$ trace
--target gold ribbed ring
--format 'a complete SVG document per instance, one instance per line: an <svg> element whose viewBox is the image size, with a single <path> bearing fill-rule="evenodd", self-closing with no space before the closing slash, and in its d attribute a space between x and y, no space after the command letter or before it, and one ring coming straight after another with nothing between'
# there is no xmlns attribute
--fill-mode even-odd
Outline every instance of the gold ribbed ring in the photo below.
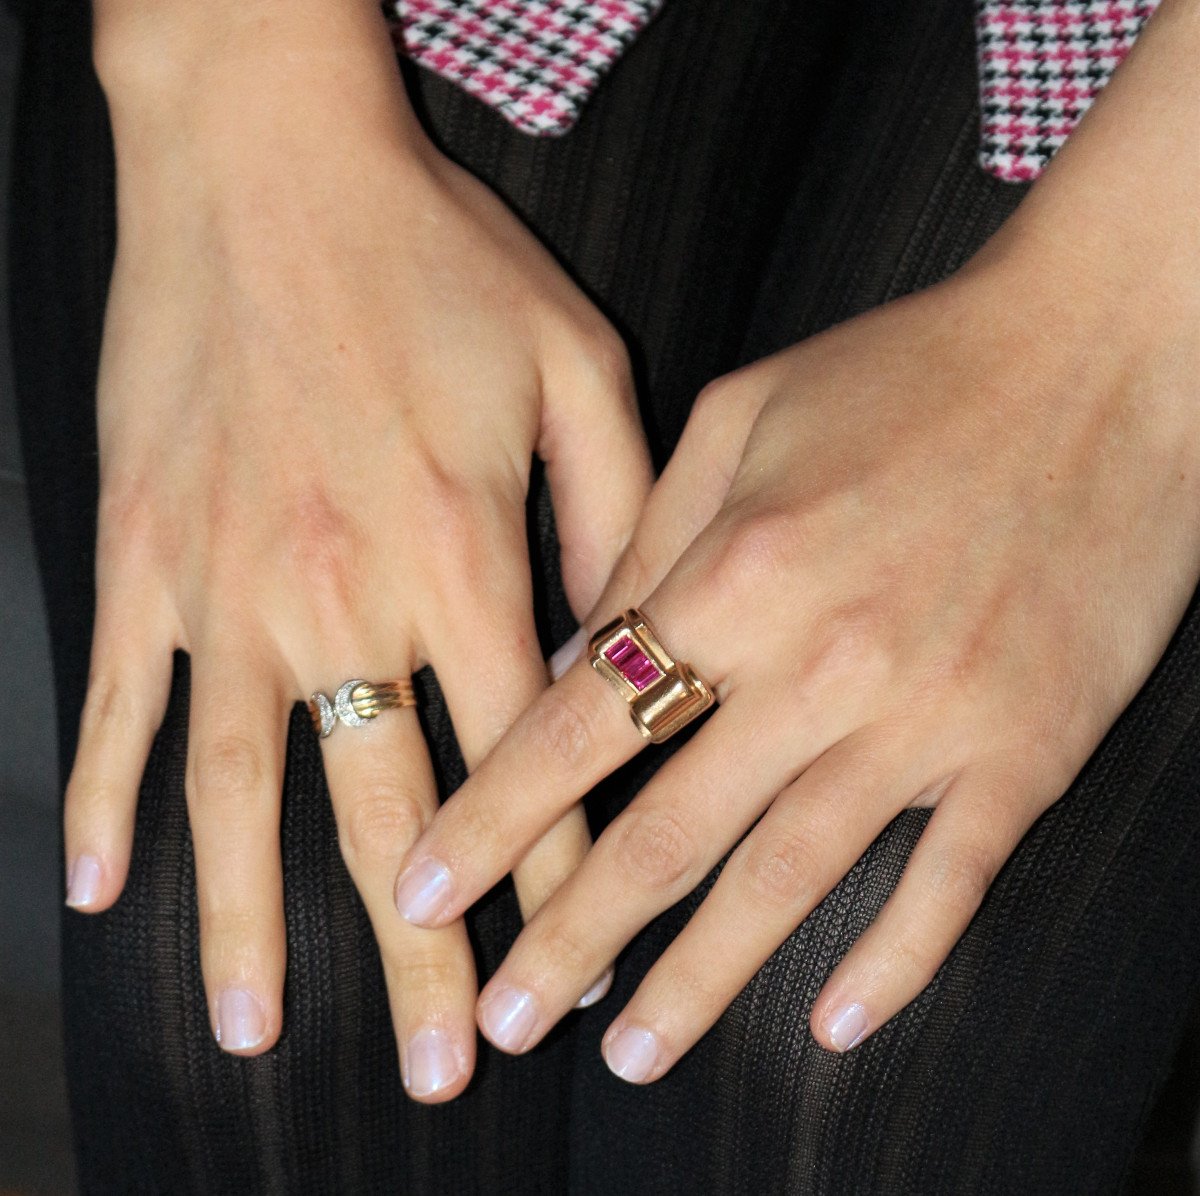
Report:
<svg viewBox="0 0 1200 1196"><path fill-rule="evenodd" d="M332 702L322 691L315 692L307 704L314 728L321 738L328 737L339 719L347 726L362 727L385 710L417 705L411 681L405 680L370 682L356 678L346 682L339 687Z"/></svg>

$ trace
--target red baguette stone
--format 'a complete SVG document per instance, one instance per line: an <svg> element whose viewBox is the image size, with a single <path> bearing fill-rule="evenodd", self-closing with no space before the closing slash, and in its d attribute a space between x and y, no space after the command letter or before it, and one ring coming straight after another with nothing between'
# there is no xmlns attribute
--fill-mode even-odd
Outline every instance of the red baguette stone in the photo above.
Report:
<svg viewBox="0 0 1200 1196"><path fill-rule="evenodd" d="M644 690L663 675L662 670L636 645L631 636L624 635L612 644L603 654L626 680L640 692Z"/></svg>

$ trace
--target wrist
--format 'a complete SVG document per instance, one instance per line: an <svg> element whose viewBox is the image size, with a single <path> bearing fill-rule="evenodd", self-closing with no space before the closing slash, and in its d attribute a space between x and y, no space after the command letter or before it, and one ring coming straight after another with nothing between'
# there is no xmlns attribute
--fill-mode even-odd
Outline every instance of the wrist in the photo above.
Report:
<svg viewBox="0 0 1200 1196"><path fill-rule="evenodd" d="M375 0L220 0L204 5L167 0L96 0L93 47L96 70L109 105L119 171L151 172L174 158L224 160L322 149L346 138L390 148L400 155L421 155L428 148L407 100L385 18Z"/></svg>
<svg viewBox="0 0 1200 1196"><path fill-rule="evenodd" d="M1169 460L1193 472L1200 468L1200 300L1185 281L1144 270L1127 276L1112 275L1059 238L1041 239L1029 228L1016 237L998 236L944 284L948 315L967 343L981 346L980 373L995 401L1011 405L1017 425L1023 412L1113 420L1131 442L1141 446L1140 458L1149 469Z"/></svg>

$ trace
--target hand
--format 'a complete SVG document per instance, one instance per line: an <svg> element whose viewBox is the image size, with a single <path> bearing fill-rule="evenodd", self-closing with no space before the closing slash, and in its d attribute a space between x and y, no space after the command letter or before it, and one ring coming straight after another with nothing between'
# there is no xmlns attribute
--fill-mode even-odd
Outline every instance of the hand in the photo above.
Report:
<svg viewBox="0 0 1200 1196"><path fill-rule="evenodd" d="M812 1034L833 1051L858 1044L922 991L966 927L1000 868L1032 822L1063 792L1161 655L1200 574L1200 482L1194 323L1188 312L1090 311L1073 274L1012 253L989 253L945 284L890 304L720 380L705 391L589 626L594 629L631 604L643 609L669 651L714 686L721 705L601 836L582 866L530 922L479 1000L479 1024L494 1044L513 1053L532 1048L645 923L684 897L733 849L713 889L610 1027L602 1044L609 1066L627 1081L656 1081L702 1036L762 964L904 807L936 807L903 877L874 923L835 969L810 1012ZM524 713L407 855L400 895L435 877L439 901L414 920L443 926L483 893L573 801L644 746L620 699L583 659Z"/></svg>
<svg viewBox="0 0 1200 1196"><path fill-rule="evenodd" d="M267 61L242 71L214 52L189 102L134 103L113 85L119 176L119 247L107 309L98 398L101 485L94 650L77 757L66 792L66 843L71 905L96 913L118 899L128 867L139 779L169 692L173 648L191 653L191 692L186 792L195 852L203 969L214 1031L224 1049L251 1055L269 1048L280 1032L286 945L278 844L285 734L292 704L355 675L380 681L434 666L469 767L548 682L533 620L525 509L532 455L544 458L556 508L567 594L581 616L596 600L651 485L624 349L613 331L493 193L424 144L374 66L400 86L385 28L362 38L361 62L327 64L326 41L353 58L356 29L306 30L291 10ZM400 709L321 741L343 854L378 935L406 1083L415 1098L444 1101L463 1089L474 1065L476 977L463 923L424 935L396 918L392 886L400 857L437 807L430 761L413 711ZM515 870L521 908L530 915L587 852L586 824L578 810L557 824Z"/></svg>

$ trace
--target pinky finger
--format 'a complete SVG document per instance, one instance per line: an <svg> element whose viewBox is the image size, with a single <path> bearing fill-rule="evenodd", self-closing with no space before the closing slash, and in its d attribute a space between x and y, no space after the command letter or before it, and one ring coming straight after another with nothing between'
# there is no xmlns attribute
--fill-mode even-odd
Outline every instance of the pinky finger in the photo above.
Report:
<svg viewBox="0 0 1200 1196"><path fill-rule="evenodd" d="M68 905L84 912L100 912L114 904L124 885L129 866L138 793L150 746L164 713L169 692L172 660L166 637L147 634L148 620L133 634L132 620L108 619L99 609L86 697L81 718L76 756L67 784L64 805L64 831Z"/></svg>
<svg viewBox="0 0 1200 1196"><path fill-rule="evenodd" d="M898 884L876 918L835 969L814 1004L810 1022L815 1039L830 1050L843 1052L858 1045L924 991L969 925L996 876L1028 828L1028 820L1021 818L1016 794L976 783L970 773L963 773L940 802L917 844Z"/></svg>

